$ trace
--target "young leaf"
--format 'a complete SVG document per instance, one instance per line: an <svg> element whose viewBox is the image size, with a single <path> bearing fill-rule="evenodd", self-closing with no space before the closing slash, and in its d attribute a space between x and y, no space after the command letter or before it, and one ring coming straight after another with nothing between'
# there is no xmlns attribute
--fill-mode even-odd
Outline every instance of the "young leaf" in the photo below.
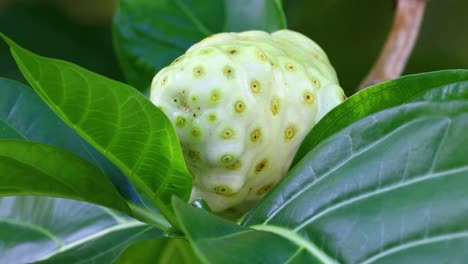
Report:
<svg viewBox="0 0 468 264"><path fill-rule="evenodd" d="M187 200L191 190L191 177L186 168L177 136L170 122L164 114L136 90L124 84L111 80L67 62L41 57L30 52L20 47L3 35L20 69L33 88L49 106L56 113L81 136L116 165L129 177L133 184L147 194L153 202L170 221L172 215L169 208L172 194Z"/></svg>
<svg viewBox="0 0 468 264"><path fill-rule="evenodd" d="M192 207L180 201L175 199L174 204L175 211L181 226L184 232L194 247L196 252L205 263L224 263L228 264L245 263L320 263L331 264L335 262L319 249L311 242L304 239L284 229L276 228L283 231L282 235L275 234L269 231L260 231L241 226L225 220L203 210Z"/></svg>
<svg viewBox="0 0 468 264"><path fill-rule="evenodd" d="M32 89L14 81L0 78L0 138L15 138L45 143L57 146L65 149L92 163L100 169L109 178L119 191L126 199L138 202L139 200L133 187L129 181L119 169L78 135L75 131L66 125L41 99Z"/></svg>
<svg viewBox="0 0 468 264"><path fill-rule="evenodd" d="M0 231L1 235L0 254L3 264L30 263L111 263L129 245L140 240L160 237L162 233L155 228L139 222L111 210L91 204L65 199L46 197L20 196L0 198Z"/></svg>
<svg viewBox="0 0 468 264"><path fill-rule="evenodd" d="M184 238L170 237L172 238L166 237L167 238L162 238L150 240L145 240L137 242L129 246L119 257L114 263L117 264L131 264L135 263L144 264L156 263L161 264L184 263L197 264L202 263L194 252L189 242Z"/></svg>
<svg viewBox="0 0 468 264"><path fill-rule="evenodd" d="M334 259L343 263L463 263L468 256L465 250L459 250L468 246L468 213L466 209L468 177L468 138L466 134L468 127L468 102L464 101L428 102L406 104L371 115L351 125L317 145L265 199L246 218L243 224L260 229L283 228L305 239L313 242Z"/></svg>
<svg viewBox="0 0 468 264"><path fill-rule="evenodd" d="M1 140L0 141L0 170L2 174L0 178L0 196L27 195L54 196L84 201L97 204L118 210L126 213L132 215L131 211L126 201L118 192L106 176L94 166L71 153L62 149L49 145L39 143L20 140Z"/></svg>
<svg viewBox="0 0 468 264"><path fill-rule="evenodd" d="M358 120L377 112L386 109L408 102L414 97L423 94L427 91L437 87L454 83L468 80L468 70L444 70L446 71L433 72L406 76L370 87L352 96L332 110L317 123L305 138L297 152L291 165L291 169L295 165L312 149L323 140Z"/></svg>
<svg viewBox="0 0 468 264"><path fill-rule="evenodd" d="M183 53L193 44L210 35L221 32L235 32L253 29L271 31L286 28L286 23L280 0L199 0L195 1L181 0L120 0L117 12L114 21L114 43L121 67L127 80L130 84L147 93L152 79L158 70L167 65Z"/></svg>

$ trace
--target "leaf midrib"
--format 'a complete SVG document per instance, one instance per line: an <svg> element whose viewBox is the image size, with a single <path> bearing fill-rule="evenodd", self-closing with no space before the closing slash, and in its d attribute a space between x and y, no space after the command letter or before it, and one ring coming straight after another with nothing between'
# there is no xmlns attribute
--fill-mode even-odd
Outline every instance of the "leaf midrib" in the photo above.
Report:
<svg viewBox="0 0 468 264"><path fill-rule="evenodd" d="M372 256L361 262L361 264L369 264L379 260L380 259L407 249L414 248L427 245L433 243L437 243L442 241L453 240L459 239L468 238L468 231L463 231L465 232L449 233L436 236L426 237L422 239L414 240L401 244L397 246L391 247Z"/></svg>
<svg viewBox="0 0 468 264"><path fill-rule="evenodd" d="M21 226L26 227L32 230L34 230L44 235L57 243L59 247L60 247L66 244L58 237L53 234L53 233L41 226L30 223L16 219L0 218L0 222L8 223L8 224Z"/></svg>
<svg viewBox="0 0 468 264"><path fill-rule="evenodd" d="M308 251L308 252L319 260L324 264L334 264L339 263L333 259L320 249L311 241L305 239L296 233L290 230L281 227L269 225L255 225L249 227L256 230L269 232L280 236L290 241L299 247L304 249Z"/></svg>

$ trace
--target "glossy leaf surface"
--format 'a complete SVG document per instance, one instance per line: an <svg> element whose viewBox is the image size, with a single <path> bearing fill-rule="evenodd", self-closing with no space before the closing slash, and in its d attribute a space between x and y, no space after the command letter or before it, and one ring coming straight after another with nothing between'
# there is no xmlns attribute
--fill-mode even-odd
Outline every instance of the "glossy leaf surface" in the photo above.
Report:
<svg viewBox="0 0 468 264"><path fill-rule="evenodd" d="M128 247L118 258L115 263L118 264L131 264L135 263L144 264L148 264L157 263L161 264L184 263L197 264L202 263L194 252L190 244L186 239L174 237L173 238L167 237L153 240L145 240L137 242Z"/></svg>
<svg viewBox="0 0 468 264"><path fill-rule="evenodd" d="M445 102L425 102L402 105L369 116L353 124L317 145L265 199L246 218L243 224L258 229L275 231L278 226L320 246L320 250L341 263L463 263L467 256L466 251L459 249L468 246L468 229L466 203L468 196L466 189L468 182L468 139L466 132L468 128L468 102L458 100Z"/></svg>
<svg viewBox="0 0 468 264"><path fill-rule="evenodd" d="M256 230L238 225L215 216L208 212L201 209L195 208L176 200L175 203L175 210L183 230L194 247L204 263L286 263L295 261L298 263L332 263L331 259L318 249L315 245L284 229L277 228L285 232L285 237L269 232Z"/></svg>
<svg viewBox="0 0 468 264"><path fill-rule="evenodd" d="M125 176L120 170L69 127L50 109L32 89L22 84L11 80L0 78L0 138L14 138L45 143L57 146L65 149L92 163L100 169L112 182L126 199L138 202L138 198L133 187Z"/></svg>
<svg viewBox="0 0 468 264"><path fill-rule="evenodd" d="M72 153L56 147L39 143L20 140L8 140L2 139L0 142L0 169L1 173L0 182L0 196L28 195L51 196L74 199L97 204L118 210L131 215L131 211L126 201L118 192L106 176L92 164L83 160Z"/></svg>
<svg viewBox="0 0 468 264"><path fill-rule="evenodd" d="M344 102L333 109L318 122L308 134L302 143L294 158L291 168L296 164L312 149L323 140L358 120L379 111L403 104L422 94L434 88L468 80L468 70L448 70L436 72L425 73L406 76L370 87L350 97Z"/></svg>
<svg viewBox="0 0 468 264"><path fill-rule="evenodd" d="M179 143L173 127L165 115L141 94L134 89L121 83L109 79L67 62L41 57L21 48L8 38L4 37L21 71L34 89L49 106L56 113L81 136L121 169L139 189L149 196L166 217L170 217L171 213L168 207L172 194L187 200L191 189L191 178L185 165Z"/></svg>
<svg viewBox="0 0 468 264"><path fill-rule="evenodd" d="M9 264L36 262L41 259L45 261L38 263L75 263L79 262L88 263L110 263L130 244L139 240L159 237L162 233L154 228L102 207L86 203L64 199L45 197L19 196L17 197L6 197L0 199L0 233L2 234L0 246L0 254L2 258L2 263Z"/></svg>

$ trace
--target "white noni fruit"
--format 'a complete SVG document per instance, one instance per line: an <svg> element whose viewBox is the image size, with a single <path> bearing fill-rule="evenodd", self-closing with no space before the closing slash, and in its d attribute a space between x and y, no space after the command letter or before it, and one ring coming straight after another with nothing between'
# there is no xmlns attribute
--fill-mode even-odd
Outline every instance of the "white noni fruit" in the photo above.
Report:
<svg viewBox="0 0 468 264"><path fill-rule="evenodd" d="M220 33L207 38L189 48L185 54L177 59L169 66L161 70L153 79L151 89L151 101L163 111L174 124L181 143L186 163L193 178L193 187L190 199L203 198L214 212L236 214L241 214L273 187L287 172L289 166L301 142L314 125L331 109L344 100L345 96L339 85L336 74L323 50L314 42L300 33L288 30L281 30L270 34L262 31L248 31L240 33Z"/></svg>

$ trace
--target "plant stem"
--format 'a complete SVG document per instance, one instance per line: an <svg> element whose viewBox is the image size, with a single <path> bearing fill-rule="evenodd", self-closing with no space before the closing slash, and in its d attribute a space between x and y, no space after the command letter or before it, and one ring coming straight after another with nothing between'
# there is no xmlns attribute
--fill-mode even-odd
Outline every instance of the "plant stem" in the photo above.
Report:
<svg viewBox="0 0 468 264"><path fill-rule="evenodd" d="M391 29L386 42L382 50L378 59L367 76L358 87L358 91L363 89L371 85L399 77L403 71L409 57L412 51L418 35L426 6L426 0L397 0L397 4L396 11Z"/></svg>
<svg viewBox="0 0 468 264"><path fill-rule="evenodd" d="M133 203L128 203L128 204L132 211L134 215L133 215L136 219L141 221L152 225L164 231L172 227L170 223L161 215L148 209L142 207Z"/></svg>

